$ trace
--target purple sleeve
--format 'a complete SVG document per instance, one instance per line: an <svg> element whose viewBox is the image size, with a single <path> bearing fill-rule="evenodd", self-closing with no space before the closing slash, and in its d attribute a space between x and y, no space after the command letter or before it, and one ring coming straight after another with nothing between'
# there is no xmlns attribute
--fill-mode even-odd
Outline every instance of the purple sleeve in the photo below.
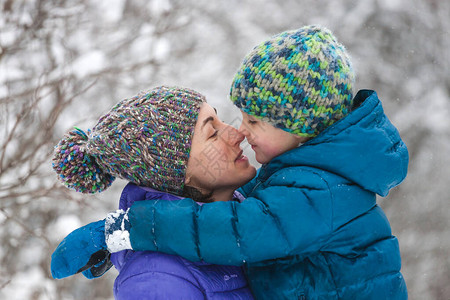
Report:
<svg viewBox="0 0 450 300"><path fill-rule="evenodd" d="M187 297L190 299L203 299L204 295L199 289L186 279L179 277L175 275L161 272L153 272L149 273L144 273L130 277L130 278L118 284L116 283L114 289L114 295L116 300L131 300L140 299L144 300L157 299L180 299L183 297Z"/></svg>

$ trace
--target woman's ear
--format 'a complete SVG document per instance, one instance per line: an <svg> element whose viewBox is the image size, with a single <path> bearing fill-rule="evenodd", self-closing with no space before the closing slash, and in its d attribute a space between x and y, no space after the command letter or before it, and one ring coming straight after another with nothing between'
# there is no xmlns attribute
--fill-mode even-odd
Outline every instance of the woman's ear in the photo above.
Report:
<svg viewBox="0 0 450 300"><path fill-rule="evenodd" d="M185 183L184 181L185 185L188 185L191 181L191 176L190 175L186 175L185 179Z"/></svg>

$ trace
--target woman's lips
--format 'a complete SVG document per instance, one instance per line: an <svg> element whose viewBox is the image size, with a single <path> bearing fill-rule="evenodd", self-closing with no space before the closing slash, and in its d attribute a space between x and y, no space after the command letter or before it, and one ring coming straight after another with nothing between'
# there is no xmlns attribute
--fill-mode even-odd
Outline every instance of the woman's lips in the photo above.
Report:
<svg viewBox="0 0 450 300"><path fill-rule="evenodd" d="M243 154L243 150L240 150L235 160L235 161L239 160L242 156Z"/></svg>
<svg viewBox="0 0 450 300"><path fill-rule="evenodd" d="M247 162L248 160L247 156L243 155L238 159L237 158L236 162Z"/></svg>
<svg viewBox="0 0 450 300"><path fill-rule="evenodd" d="M238 155L236 159L235 158L235 162L243 162L248 161L248 159L244 154L243 156L243 151L241 150Z"/></svg>

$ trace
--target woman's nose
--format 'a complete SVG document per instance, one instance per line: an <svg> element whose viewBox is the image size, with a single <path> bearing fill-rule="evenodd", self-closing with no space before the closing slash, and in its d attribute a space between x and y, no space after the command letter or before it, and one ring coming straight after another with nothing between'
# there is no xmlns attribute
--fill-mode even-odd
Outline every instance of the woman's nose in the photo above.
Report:
<svg viewBox="0 0 450 300"><path fill-rule="evenodd" d="M229 144L234 146L235 144L239 145L245 138L244 134L243 134L232 126L228 125L226 130L226 134L225 135Z"/></svg>
<svg viewBox="0 0 450 300"><path fill-rule="evenodd" d="M248 130L247 126L243 123L245 122L242 122L238 130L239 132L240 133L244 135L246 138L249 132L248 131Z"/></svg>

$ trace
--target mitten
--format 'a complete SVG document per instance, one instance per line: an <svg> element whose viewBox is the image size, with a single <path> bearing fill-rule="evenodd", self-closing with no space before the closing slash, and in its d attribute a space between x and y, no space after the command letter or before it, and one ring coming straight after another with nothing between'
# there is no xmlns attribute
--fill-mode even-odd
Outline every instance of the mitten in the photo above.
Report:
<svg viewBox="0 0 450 300"><path fill-rule="evenodd" d="M109 258L110 253L132 248L129 239L129 232L130 226L126 212L121 210L114 213L109 214L105 220L94 222L75 230L66 237L58 246L52 255L51 268L52 276L57 279L64 278L82 272L84 276L90 279L96 278L102 276L112 265ZM111 249L109 247L110 243Z"/></svg>

